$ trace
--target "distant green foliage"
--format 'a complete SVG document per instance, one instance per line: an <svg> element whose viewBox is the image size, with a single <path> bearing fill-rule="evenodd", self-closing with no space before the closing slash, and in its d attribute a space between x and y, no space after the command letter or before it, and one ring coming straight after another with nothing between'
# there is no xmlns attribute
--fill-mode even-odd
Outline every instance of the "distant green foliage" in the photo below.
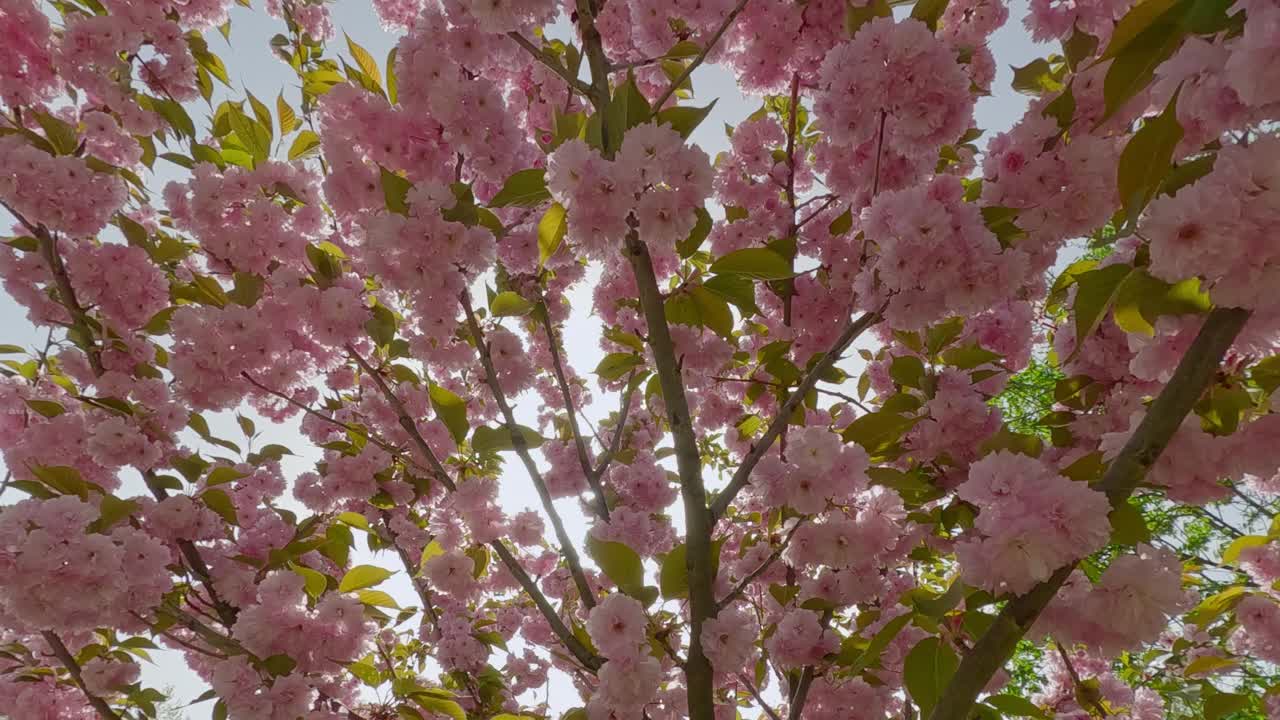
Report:
<svg viewBox="0 0 1280 720"><path fill-rule="evenodd" d="M1050 428L1039 421L1054 407L1054 388L1057 382L1066 376L1046 360L1033 358L1026 368L1010 377L1005 389L991 400L991 404L1001 409L1005 421L1011 430L1025 434L1036 434L1048 440Z"/></svg>

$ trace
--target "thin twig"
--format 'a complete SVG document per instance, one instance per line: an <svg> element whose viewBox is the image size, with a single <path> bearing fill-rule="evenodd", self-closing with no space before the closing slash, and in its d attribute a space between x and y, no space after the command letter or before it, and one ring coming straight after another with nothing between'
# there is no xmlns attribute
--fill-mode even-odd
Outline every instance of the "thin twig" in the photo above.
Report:
<svg viewBox="0 0 1280 720"><path fill-rule="evenodd" d="M580 430L577 420L577 413L559 350L558 340L544 299L540 309L552 360L553 369L564 403L572 436L575 444L579 462L594 495L597 515L607 522L609 518L609 511L600 477L595 473L594 464Z"/></svg>
<svg viewBox="0 0 1280 720"><path fill-rule="evenodd" d="M810 390L815 387L821 376L837 362L842 354L863 332L881 319L880 312L868 312L850 322L829 351L809 371L792 394L779 410L774 419L743 461L726 487L717 497L711 508L713 521L723 517L739 491L749 482L751 473L790 421L792 414Z"/></svg>
<svg viewBox="0 0 1280 720"><path fill-rule="evenodd" d="M717 604L717 609L721 610L728 606L744 593L750 584L766 571L776 562L789 546L792 539L797 531L804 523L806 518L800 517L788 533L781 544L754 570L749 574Z"/></svg>
<svg viewBox="0 0 1280 720"><path fill-rule="evenodd" d="M80 666L61 639L53 631L43 631L41 635L49 645L55 656L67 671L74 683L85 696L89 703L103 720L120 720L120 715L115 712L105 700L88 690L84 682Z"/></svg>
<svg viewBox="0 0 1280 720"><path fill-rule="evenodd" d="M775 712L761 695L752 682L743 673L738 673L737 678L748 690L756 702L771 720L781 720L780 716Z"/></svg>
<svg viewBox="0 0 1280 720"><path fill-rule="evenodd" d="M740 0L736 7L731 11L700 52L681 74L674 79L668 87L651 106L655 115L670 98L705 60L707 56L717 44L749 2L749 0Z"/></svg>
<svg viewBox="0 0 1280 720"><path fill-rule="evenodd" d="M555 506L549 490L521 432L513 411L501 387L489 348L472 307L469 291L463 291L460 295L460 302L466 314L467 324L479 354L486 377L486 382L504 419L513 446L531 478L545 511L550 518L571 574L584 604L589 608L595 607L594 593L587 579L576 549Z"/></svg>

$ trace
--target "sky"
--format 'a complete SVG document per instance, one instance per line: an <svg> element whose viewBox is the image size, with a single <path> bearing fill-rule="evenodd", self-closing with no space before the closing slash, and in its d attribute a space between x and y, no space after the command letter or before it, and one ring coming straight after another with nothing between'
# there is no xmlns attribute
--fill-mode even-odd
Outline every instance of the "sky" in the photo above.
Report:
<svg viewBox="0 0 1280 720"><path fill-rule="evenodd" d="M233 86L244 88L269 104L282 91L292 106L298 107L298 82L292 71L269 50L269 38L282 29L282 22L266 15L257 0L254 11L233 4L230 45L215 31L208 32L209 46L226 64ZM1013 125L1021 116L1028 99L1010 90L1011 70L1051 51L1046 46L1033 44L1020 22L1026 11L1026 0L1010 1L1010 21L990 39L998 70L992 96L978 100L975 125L988 131L980 143ZM718 98L715 108L691 138L712 157L729 147L723 126L736 124L760 107L760 98L742 96L727 70L706 65L693 74L694 104L702 106ZM383 31L370 4L356 0L339 0L330 6L337 37L330 49L346 56L342 33L369 50L381 65L398 37ZM590 316L591 284L588 280L569 294L574 310L565 330L566 359L585 375L602 359L598 322ZM206 690L175 652L153 653L156 663L144 666L143 680L157 687L173 687L175 699L188 702ZM256 417L261 436L256 444L281 443L299 454L284 459L287 478L311 469L318 456L291 424L278 426ZM41 347L46 337L26 320L26 311L0 288L0 343ZM501 501L507 512L539 508L538 499L523 468L510 457L502 482ZM564 499L557 504L572 537L584 537L587 520L575 502ZM147 184L157 194L169 180L178 179L186 172L159 159ZM404 605L419 604L403 572L381 586ZM242 440L232 413L207 415L215 435ZM595 423L616 409L616 398L598 393L599 401L583 409L588 419ZM533 426L536 410L527 394L516 410L522 422ZM553 710L580 704L562 688L553 688ZM200 128L212 112L202 102L188 105ZM378 557L354 557L353 563L374 562L391 568L395 559L385 554ZM208 703L186 711L190 719L208 717ZM568 39L570 27L563 20L548 35ZM127 482L123 492L144 493L139 479ZM14 502L22 496L12 490L0 502ZM6 227L13 221L0 209L0 224ZM858 367L845 363L845 367L856 372ZM868 338L859 345L873 347ZM217 104L223 91L212 99Z"/></svg>

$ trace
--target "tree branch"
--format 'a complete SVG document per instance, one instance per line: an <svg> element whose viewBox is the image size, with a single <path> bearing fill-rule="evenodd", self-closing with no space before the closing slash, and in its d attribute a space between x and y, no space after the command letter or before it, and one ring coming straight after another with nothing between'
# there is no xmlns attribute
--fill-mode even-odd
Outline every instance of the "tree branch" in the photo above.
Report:
<svg viewBox="0 0 1280 720"><path fill-rule="evenodd" d="M651 105L654 116L670 98L703 62L711 51L716 46L740 13L741 13L750 0L741 0L727 16L699 53L680 75L675 78L659 98Z"/></svg>
<svg viewBox="0 0 1280 720"><path fill-rule="evenodd" d="M717 603L717 613L726 607L743 594L749 585L772 566L786 550L799 527L804 524L805 518L801 517L790 530L783 541L765 561L742 580L739 584Z"/></svg>
<svg viewBox="0 0 1280 720"><path fill-rule="evenodd" d="M596 472L586 444L582 436L577 420L577 412L574 405L568 381L563 366L559 350L557 338L544 300L541 307L542 318L552 358L553 371L558 383L568 416L568 421L575 444L580 465L594 494L597 515L605 521L609 521L609 511L600 477Z"/></svg>
<svg viewBox="0 0 1280 720"><path fill-rule="evenodd" d="M526 593L543 614L553 632L573 655L586 667L594 671L604 663L576 638L548 601L536 584L501 540L495 539L489 544ZM362 369L373 378L379 389L399 415L399 422L413 438L439 480L451 492L456 491L456 485L449 476L447 471L426 442L402 403L387 384L355 349L348 344L347 351Z"/></svg>
<svg viewBox="0 0 1280 720"><path fill-rule="evenodd" d="M737 678L748 690L756 702L771 720L781 720L780 716L775 712L765 700L751 681L743 673L738 673Z"/></svg>
<svg viewBox="0 0 1280 720"><path fill-rule="evenodd" d="M555 73L568 84L571 89L589 99L592 97L593 88L571 74L568 69L554 62L530 41L518 32L512 31L506 34L531 55L540 63Z"/></svg>
<svg viewBox="0 0 1280 720"><path fill-rule="evenodd" d="M1125 501L1159 457L1191 409L1215 376L1222 358L1249 317L1249 311L1227 308L1212 311L1164 389L1151 404L1140 425L1108 468L1097 488L1106 493L1113 506ZM1024 595L1012 598L970 652L965 656L943 692L928 720L964 720L981 692L998 669L1004 665L1016 646L1073 571L1076 562L1056 571L1050 578Z"/></svg>
<svg viewBox="0 0 1280 720"><path fill-rule="evenodd" d="M611 462L620 450L622 438L635 390L632 384L635 374L634 370L627 376L627 388L624 392L620 407L618 419L610 445L601 456L595 472L598 477L603 478Z"/></svg>
<svg viewBox="0 0 1280 720"><path fill-rule="evenodd" d="M648 336L674 441L686 526L686 563L690 592L690 620L689 645L686 675L690 717L694 720L711 720L714 716L714 682L711 665L701 646L702 624L716 613L711 545L711 536L714 524L708 508L701 470L701 459L673 343L665 317L663 300L647 248L640 239L634 220L627 239L627 254L636 279L639 297L648 330Z"/></svg>
<svg viewBox="0 0 1280 720"><path fill-rule="evenodd" d="M120 720L120 715L115 712L105 700L97 696L88 690L83 679L80 666L59 637L53 631L44 631L40 634L50 646L55 656L68 672L74 683L81 691L89 703L103 720Z"/></svg>
<svg viewBox="0 0 1280 720"><path fill-rule="evenodd" d="M724 490L720 492L711 508L713 522L722 518L738 493L749 481L752 470L770 449L773 443L788 425L791 415L804 400L810 389L814 388L824 374L839 360L840 356L862 333L881 319L879 312L868 312L861 315L857 320L851 321L833 346L809 371L781 408L760 439L752 445L752 449L743 461Z"/></svg>
<svg viewBox="0 0 1280 720"><path fill-rule="evenodd" d="M566 529L539 469L529 450L526 440L520 431L513 412L500 385L490 351L471 304L469 291L463 291L460 295L460 302L465 312L469 330L479 353L486 378L486 382L504 419L515 450L531 478L545 511L550 518L562 551L583 602L589 609L595 606L594 594L582 568L580 557Z"/></svg>

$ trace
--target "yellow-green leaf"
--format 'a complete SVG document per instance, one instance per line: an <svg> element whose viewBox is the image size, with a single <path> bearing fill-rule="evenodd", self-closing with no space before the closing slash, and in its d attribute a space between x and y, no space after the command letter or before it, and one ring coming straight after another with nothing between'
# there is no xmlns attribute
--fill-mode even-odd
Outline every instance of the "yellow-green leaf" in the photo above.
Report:
<svg viewBox="0 0 1280 720"><path fill-rule="evenodd" d="M393 575L392 571L380 567L369 565L359 565L348 570L339 584L339 591L345 593L372 587L382 582Z"/></svg>

